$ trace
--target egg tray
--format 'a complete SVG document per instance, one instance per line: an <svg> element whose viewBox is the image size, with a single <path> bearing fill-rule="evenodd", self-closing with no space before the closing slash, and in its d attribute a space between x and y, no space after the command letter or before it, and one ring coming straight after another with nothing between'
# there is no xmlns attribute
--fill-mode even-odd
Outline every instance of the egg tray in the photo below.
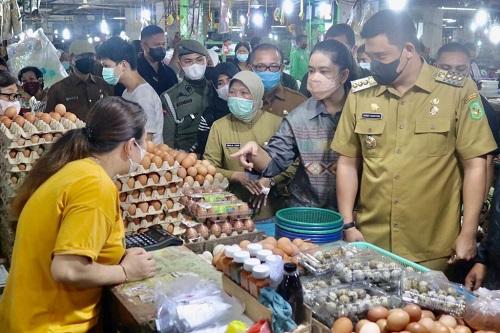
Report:
<svg viewBox="0 0 500 333"><path fill-rule="evenodd" d="M163 226L165 229L165 224L174 223L178 222L180 220L178 219L183 219L183 217L181 213L177 218L174 218L170 216L166 216L163 220L158 217L156 217L150 222L145 219L141 219L137 225L134 221L124 221L126 234L129 234L137 232L138 230L142 228L146 228L159 224Z"/></svg>
<svg viewBox="0 0 500 333"><path fill-rule="evenodd" d="M213 203L196 203L196 205L192 205L190 211L193 216L199 221L202 222L207 219L211 219L215 222L220 219L224 220L228 217L232 217L238 219L242 219L247 218L251 216L253 212L244 201L239 200L237 201L225 202ZM207 213L198 214L199 208L207 210ZM240 206L247 205L248 208L241 210ZM208 210L213 210L209 214Z"/></svg>
<svg viewBox="0 0 500 333"><path fill-rule="evenodd" d="M9 173L14 173L29 172L32 168L32 164L26 163L21 163L16 165L12 165L8 164L5 160L0 160L0 173L4 173L8 172ZM23 170L22 168L23 164L25 168Z"/></svg>
<svg viewBox="0 0 500 333"><path fill-rule="evenodd" d="M137 218L141 218L153 215L168 214L169 214L182 211L185 207L183 205L177 202L174 202L174 207L171 209L167 209L166 204L162 203L161 207L159 210L155 210L154 207L150 206L149 205L148 210L145 214L140 208L136 207L136 214L132 215L127 212L124 209L122 214L123 218L129 220Z"/></svg>
<svg viewBox="0 0 500 333"><path fill-rule="evenodd" d="M471 293L462 285L450 282L444 277L438 276L433 272L420 274L416 273L408 273L403 276L401 280L401 297L404 301L414 303L426 308L451 314L458 317L462 317L466 309L466 305L476 297Z"/></svg>
<svg viewBox="0 0 500 333"><path fill-rule="evenodd" d="M148 178L146 183L147 184L143 185L138 181L140 180L135 180L134 185L131 189L127 183L122 183L121 188L119 191L121 193L127 192L131 192L135 190L142 190L142 189L154 187L155 188L160 187L164 187L168 186L172 184L180 184L183 180L175 175L171 176L173 177L171 181L167 181L164 177L164 175L161 175L159 180L158 183L154 183L153 179L152 178ZM178 190L180 190L181 186L177 185Z"/></svg>
<svg viewBox="0 0 500 333"><path fill-rule="evenodd" d="M235 231L234 231L229 235L224 234L226 233L220 233L222 234L218 237L210 233L208 238L204 238L200 236L197 237L193 239L187 239L182 235L184 234L181 235L182 239L184 239L186 243L190 244L208 241L211 241L219 239L223 239L231 237L235 237L240 236L251 233L247 230L241 230L243 231L239 233Z"/></svg>
<svg viewBox="0 0 500 333"><path fill-rule="evenodd" d="M341 241L334 242L336 243L320 246L322 247L301 251L298 253L299 262L308 272L314 275L320 275L333 272L335 264L338 260L355 256L356 255L362 255L367 254L367 251L349 246L348 243Z"/></svg>
<svg viewBox="0 0 500 333"><path fill-rule="evenodd" d="M235 201L230 198L236 198L236 197L233 193L226 191L220 191L218 192L213 192L191 193L185 193L186 197L191 200L198 202L215 203L227 201Z"/></svg>
<svg viewBox="0 0 500 333"><path fill-rule="evenodd" d="M174 170L176 171L171 173L176 175L176 172L180 165L176 160L174 163L175 164L171 166L165 161L162 162L164 163L160 166L162 167L157 167L157 165L151 162L151 166L147 169L146 169L141 165L140 164L137 170L137 171L127 174L121 175L119 175L115 178L119 179L139 176L140 175L152 173L163 173L161 174L162 176L165 172Z"/></svg>
<svg viewBox="0 0 500 333"><path fill-rule="evenodd" d="M386 294L383 290L363 284L343 284L323 289L314 294L305 294L304 303L312 309L313 316L329 327L332 327L334 321L341 317L348 317L354 322L358 321L366 317L368 310L376 306L383 306L388 308L392 308L401 305L401 299L395 296Z"/></svg>
<svg viewBox="0 0 500 333"><path fill-rule="evenodd" d="M34 143L29 139L20 138L15 141L5 140L0 140L1 141L2 149L4 149L7 154L8 150L17 149L31 148L31 149L35 148L39 146L43 146L47 150L54 142L54 140L50 141L46 141L45 139L41 138L39 138L38 142Z"/></svg>
<svg viewBox="0 0 500 333"><path fill-rule="evenodd" d="M165 201L171 198L174 202L178 202L182 194L179 189L176 193L171 193L169 188L166 188L163 194L158 193L157 189L152 190L152 195L148 196L142 191L140 191L139 197L135 198L131 194L125 193L120 193L120 204L127 204L138 203L148 201L156 201L154 200ZM121 200L123 194L127 194L124 201Z"/></svg>
<svg viewBox="0 0 500 333"><path fill-rule="evenodd" d="M10 165L27 164L31 164L40 158L40 155L35 151L30 151L30 153L28 157L25 156L24 153L19 151L20 152L17 152L15 157L13 159L8 153L6 157L6 158L3 159L3 161Z"/></svg>
<svg viewBox="0 0 500 333"><path fill-rule="evenodd" d="M42 135L48 133L54 134L57 133L63 133L70 130L85 127L85 123L78 119L74 123L66 118L62 118L60 122L53 119L51 119L50 125L40 119L36 120L34 124L30 123L29 121L25 121L23 128L13 121L8 129L4 124L0 124L0 131L6 139L10 141L15 140L19 138L30 139L34 135Z"/></svg>

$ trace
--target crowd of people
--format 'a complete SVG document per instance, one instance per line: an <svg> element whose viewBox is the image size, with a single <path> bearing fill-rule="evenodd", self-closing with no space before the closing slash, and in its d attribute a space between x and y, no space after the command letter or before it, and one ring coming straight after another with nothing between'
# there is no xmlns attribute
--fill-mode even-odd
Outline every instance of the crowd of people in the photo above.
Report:
<svg viewBox="0 0 500 333"><path fill-rule="evenodd" d="M296 36L296 46L290 55L290 74L286 73L283 52L275 44L238 42L233 61L221 63L197 40L178 40L170 65L164 62L166 53L164 31L156 26L148 26L141 32L140 53L133 44L116 37L104 41L97 49L85 41L74 41L69 50L69 76L48 89L44 88L41 70L28 66L17 73L18 81L6 70L0 72L0 108L15 105L18 111L27 106L34 112L50 112L60 102L88 124L93 130L80 133L84 137L61 139L53 148L67 149L76 139L90 142L79 156L59 155L58 168L38 163L50 169L50 173L23 186L21 199L17 199L17 213L21 213L18 231L28 233L26 224L37 206L29 197L42 196L48 185L62 186L65 174L78 175L86 168L98 175L95 163L102 163L109 176L132 169L143 154L145 139L204 157L230 180L231 191L249 202L264 195L268 203L259 207L259 219L270 218L281 207L308 206L338 210L344 218L344 236L347 241L369 241L430 268L443 271L474 290L483 284L494 289L499 289L500 221L500 177L494 182L494 162L500 133L495 112L478 91L476 82L471 78L473 56L465 45L455 42L444 45L438 50L436 62L431 65L424 60L414 24L407 14L385 10L374 14L360 32L365 44L358 45L352 28L346 24L333 25L308 55L306 36ZM100 278L103 267L82 267L78 256L88 256L94 260L100 255L96 244L76 241L80 251L68 250L68 243L60 243L58 235L56 246L49 250L57 259L52 261L52 275L56 281L93 287L118 282L121 268L126 278L142 277L133 266L150 267L144 253L126 253L127 265L111 270L109 279ZM477 234L479 219L491 185L495 187L494 202L487 235L477 250ZM453 268L460 260L475 263L469 275L460 277ZM60 269L62 263L87 274L83 281ZM13 253L48 249L22 248L19 242L30 240L25 234L16 245ZM107 222L114 221L116 212L102 209L99 216ZM118 256L111 253L105 264L116 266ZM3 314L15 311L16 303L6 303ZM6 295L24 297L15 293L15 286L8 285ZM102 238L100 246L113 248L111 241ZM60 165L83 158L86 162L72 162L70 167L61 169ZM136 105L144 109L145 119L137 115ZM71 253L70 258L60 259L57 253Z"/></svg>

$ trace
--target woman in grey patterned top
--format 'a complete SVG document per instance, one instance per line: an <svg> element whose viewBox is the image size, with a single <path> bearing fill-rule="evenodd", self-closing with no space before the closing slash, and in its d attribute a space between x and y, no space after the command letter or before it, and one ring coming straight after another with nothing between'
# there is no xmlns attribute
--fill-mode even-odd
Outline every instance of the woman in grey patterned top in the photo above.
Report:
<svg viewBox="0 0 500 333"><path fill-rule="evenodd" d="M240 163L247 169L264 177L273 177L288 168L298 157L300 163L296 174L290 185L291 198L289 206L307 206L337 209L335 180L336 164L338 155L329 148L334 135L343 106L350 88L350 81L355 79L354 61L350 52L342 43L334 40L329 40L318 43L311 52L309 63L309 72L307 85L312 97L291 112L283 121L277 132L269 141L266 147L261 147L254 142L249 142L240 150L231 157L240 159Z"/></svg>

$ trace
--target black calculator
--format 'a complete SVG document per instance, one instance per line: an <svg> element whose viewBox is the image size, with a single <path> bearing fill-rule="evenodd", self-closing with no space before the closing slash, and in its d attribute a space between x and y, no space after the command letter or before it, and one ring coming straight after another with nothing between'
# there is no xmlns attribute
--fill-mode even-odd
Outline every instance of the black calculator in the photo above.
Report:
<svg viewBox="0 0 500 333"><path fill-rule="evenodd" d="M160 225L154 225L146 229L143 229L135 234L126 236L126 248L137 247L143 248L147 251L152 251L160 249L165 247L172 246L176 246L183 245L183 241L180 239L170 234Z"/></svg>

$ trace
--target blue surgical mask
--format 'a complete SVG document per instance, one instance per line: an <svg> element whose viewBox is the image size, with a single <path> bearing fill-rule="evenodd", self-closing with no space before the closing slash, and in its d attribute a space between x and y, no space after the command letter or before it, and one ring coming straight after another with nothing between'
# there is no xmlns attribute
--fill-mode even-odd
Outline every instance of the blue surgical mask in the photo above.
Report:
<svg viewBox="0 0 500 333"><path fill-rule="evenodd" d="M263 83L265 91L268 91L274 89L280 83L281 77L281 71L276 72L264 71L262 72L255 72L261 79Z"/></svg>
<svg viewBox="0 0 500 333"><path fill-rule="evenodd" d="M254 118L256 113L253 107L254 102L251 100L235 97L228 97L228 107L231 113L238 119L246 123L251 122Z"/></svg>
<svg viewBox="0 0 500 333"><path fill-rule="evenodd" d="M242 63L247 62L249 55L247 54L237 54L236 56L238 60L238 61Z"/></svg>
<svg viewBox="0 0 500 333"><path fill-rule="evenodd" d="M113 68L108 68L104 67L102 71L102 76L105 82L106 82L111 85L115 85L117 84L119 80L119 76L117 74L116 76L115 69Z"/></svg>

